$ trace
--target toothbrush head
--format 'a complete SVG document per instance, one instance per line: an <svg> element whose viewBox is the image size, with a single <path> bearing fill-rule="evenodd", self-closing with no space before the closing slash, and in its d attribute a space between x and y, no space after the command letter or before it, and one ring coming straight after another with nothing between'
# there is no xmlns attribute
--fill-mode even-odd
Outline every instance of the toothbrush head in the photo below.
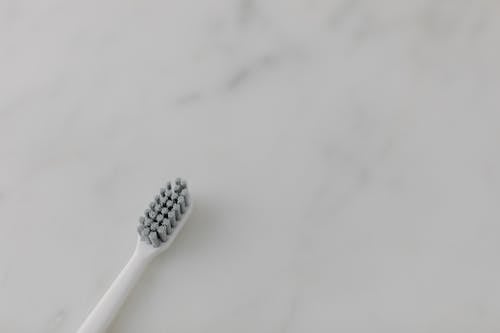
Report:
<svg viewBox="0 0 500 333"><path fill-rule="evenodd" d="M161 188L159 194L155 196L153 201L149 204L143 215L139 217L139 222L137 230L141 241L150 244L155 248L159 247L163 244L173 240L183 225L189 214L192 208L192 204L186 181L178 177L173 184L169 181L166 186Z"/></svg>

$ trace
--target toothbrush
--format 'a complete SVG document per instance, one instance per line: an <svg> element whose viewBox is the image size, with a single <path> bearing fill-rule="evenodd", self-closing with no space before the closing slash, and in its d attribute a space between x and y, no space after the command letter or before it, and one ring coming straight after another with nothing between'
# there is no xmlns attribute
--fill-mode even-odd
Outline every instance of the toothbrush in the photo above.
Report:
<svg viewBox="0 0 500 333"><path fill-rule="evenodd" d="M160 189L160 194L155 196L154 200L149 204L149 208L145 210L144 215L139 218L137 229L138 234L136 247L130 259L107 291L80 327L77 333L100 333L105 332L125 300L131 290L139 279L142 273L155 256L163 252L170 246L184 225L192 210L192 203L185 179L176 178L173 186L169 181L165 187Z"/></svg>

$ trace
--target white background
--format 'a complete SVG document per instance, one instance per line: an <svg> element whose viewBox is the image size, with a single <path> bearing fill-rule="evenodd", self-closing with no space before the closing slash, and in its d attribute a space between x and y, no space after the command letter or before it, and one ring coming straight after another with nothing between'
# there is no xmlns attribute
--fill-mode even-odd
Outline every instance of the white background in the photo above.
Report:
<svg viewBox="0 0 500 333"><path fill-rule="evenodd" d="M432 332L498 332L500 328L500 205L500 99L500 5L494 1L395 0L209 1L0 1L0 332L74 332L133 252L137 218L165 181L180 176L187 178L198 206L174 245L147 270L113 325L111 332L343 332Z"/></svg>

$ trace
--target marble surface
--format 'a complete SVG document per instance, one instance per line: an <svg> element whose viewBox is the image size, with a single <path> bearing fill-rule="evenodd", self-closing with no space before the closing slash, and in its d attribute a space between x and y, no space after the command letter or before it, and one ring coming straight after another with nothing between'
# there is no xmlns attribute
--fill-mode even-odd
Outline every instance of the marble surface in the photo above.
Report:
<svg viewBox="0 0 500 333"><path fill-rule="evenodd" d="M188 179L197 202L194 214L172 247L147 270L109 332L407 332L498 332L500 328L500 207L500 101L500 3L493 1L390 0L204 1L5 1L0 4L0 332L73 332L107 288L134 249L136 219L165 180L179 175Z"/></svg>

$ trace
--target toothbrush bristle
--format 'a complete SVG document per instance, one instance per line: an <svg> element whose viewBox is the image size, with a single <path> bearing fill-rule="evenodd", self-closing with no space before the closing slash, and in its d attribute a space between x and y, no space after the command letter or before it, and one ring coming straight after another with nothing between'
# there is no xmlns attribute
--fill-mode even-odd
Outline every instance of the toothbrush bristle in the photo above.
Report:
<svg viewBox="0 0 500 333"><path fill-rule="evenodd" d="M165 186L160 189L159 195L155 195L154 199L145 211L144 215L139 217L139 223L137 230L140 236L141 240L150 244L154 247L158 247L163 243L167 241L169 236L173 231L186 212L190 204L190 199L186 181L180 178L176 178L173 184L169 181Z"/></svg>

